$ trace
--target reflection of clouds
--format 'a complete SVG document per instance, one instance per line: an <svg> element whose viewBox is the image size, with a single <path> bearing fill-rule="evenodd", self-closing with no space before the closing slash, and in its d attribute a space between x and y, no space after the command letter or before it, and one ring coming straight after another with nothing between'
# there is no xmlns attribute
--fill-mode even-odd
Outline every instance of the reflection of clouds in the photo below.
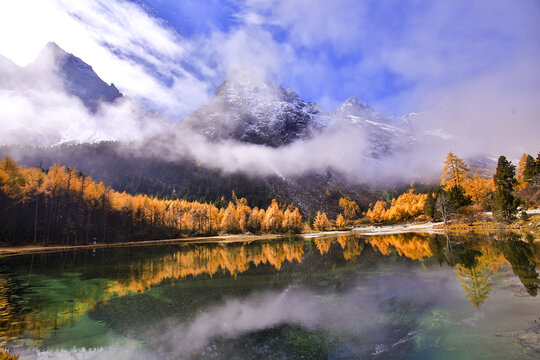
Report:
<svg viewBox="0 0 540 360"><path fill-rule="evenodd" d="M169 329L158 337L148 333L145 338L151 338L151 346L170 349L176 354L186 354L199 351L215 339L234 339L246 334L276 327L284 324L297 325L311 331L317 330L331 333L343 339L350 346L359 348L353 351L373 351L377 343L386 342L399 345L409 341L404 329L416 329L416 319L426 312L435 303L440 304L444 296L452 290L448 281L441 281L441 276L449 276L438 272L420 275L408 272L404 269L396 269L388 276L379 276L368 281L360 279L352 286L352 290L342 293L327 293L321 294L314 291L290 287L281 292L258 292L246 298L230 299L217 306L207 309L190 322L169 325ZM402 323L396 327L394 317L398 317Z"/></svg>
<svg viewBox="0 0 540 360"><path fill-rule="evenodd" d="M156 286L167 287L165 280L189 278L194 282L217 273L234 276L245 272L249 276L235 278L234 283L246 288L246 297L231 297L209 307L206 296L197 297L195 292L186 300L198 302L197 314L183 310L169 314L165 325L151 322L139 324L149 330L142 339L149 339L150 346L185 354L201 350L215 339L233 340L250 333L278 327L284 324L299 325L307 330L328 332L339 337L356 353L372 354L379 343L389 348L403 346L414 339L407 332L422 331L424 324L446 324L452 320L440 319L440 309L462 309L465 313L463 322L483 326L471 312L477 311L469 302L481 304L489 294L491 301L480 309L488 314L493 312L493 305L501 303L495 292L483 287L481 276L489 275L490 281L503 282L495 287L501 296L531 298L517 277L512 277L508 261L497 247L501 243L493 241L481 242L472 237L455 237L452 242L455 254L464 249L479 248L475 269L439 267L426 260L426 246L437 236L397 234L365 238L340 236L314 239L313 253L304 250L310 245L303 241L287 243L274 241L239 245L184 247L175 252L165 251L142 257L130 257L127 263L119 264L119 272L108 279L69 275L55 278L43 275L27 278L36 288L22 296L31 311L24 314L14 335L18 339L24 331L37 342L51 335L53 328L65 330L78 323L83 315L98 305L106 306L111 297L120 296L116 304L131 312L130 301L123 302L122 296L146 291ZM271 285L254 279L261 272L246 272L262 263L281 272ZM99 351L47 352L58 357L98 358ZM8 283L0 291L0 308L9 296L9 277L0 277L0 285ZM330 269L330 260L353 260L360 255L359 262ZM365 242L376 248L381 244L385 256L374 255ZM229 286L219 277L208 286ZM118 353L117 358L131 358L128 352ZM511 242L507 245L519 248L529 245ZM271 291L270 286L283 286L284 291ZM175 320L176 315L191 317L185 321ZM414 263L404 259L397 260L398 255L414 259ZM166 331L152 332L158 326L165 326ZM108 355L119 349L105 347ZM313 284L316 290L297 285ZM6 329L0 326L1 335L6 335ZM290 268L285 263L297 263ZM220 294L231 294L226 289ZM506 270L493 277L502 268ZM39 272L34 264L33 273ZM437 237L445 244L444 237ZM457 279L454 270L459 272Z"/></svg>
<svg viewBox="0 0 540 360"><path fill-rule="evenodd" d="M54 350L32 350L31 352L21 351L21 359L49 359L70 360L74 359L81 360L121 359L140 360L147 360L158 359L158 357L143 349L136 343L128 341L101 348L91 348L87 349L83 348L64 349Z"/></svg>

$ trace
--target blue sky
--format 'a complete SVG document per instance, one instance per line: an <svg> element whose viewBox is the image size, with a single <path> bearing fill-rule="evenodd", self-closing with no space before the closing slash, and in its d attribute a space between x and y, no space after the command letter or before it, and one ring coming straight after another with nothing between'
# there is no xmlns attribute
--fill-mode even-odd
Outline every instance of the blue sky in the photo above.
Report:
<svg viewBox="0 0 540 360"><path fill-rule="evenodd" d="M510 83L519 92L538 94L536 82L540 43L540 2L533 0L463 0L443 1L421 0L283 0L208 1L198 0L151 0L147 1L93 0L78 2L63 0L23 0L0 4L0 31L14 35L0 39L0 53L22 65L31 61L47 41L54 41L67 51L75 54L93 66L100 76L152 109L165 112L177 120L208 100L229 71L237 67L253 67L266 72L272 79L296 90L304 99L318 102L329 112L350 96L355 96L388 113L398 114L429 109L463 91L478 91L478 84L488 78Z"/></svg>

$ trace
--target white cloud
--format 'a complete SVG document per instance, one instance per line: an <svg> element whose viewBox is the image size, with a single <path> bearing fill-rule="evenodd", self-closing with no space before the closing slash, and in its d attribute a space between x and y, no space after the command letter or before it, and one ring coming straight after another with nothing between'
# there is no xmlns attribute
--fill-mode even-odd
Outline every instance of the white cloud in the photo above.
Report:
<svg viewBox="0 0 540 360"><path fill-rule="evenodd" d="M382 163L362 158L366 145L362 133L329 134L277 150L242 144L187 141L180 150L191 154L205 163L229 171L252 171L264 174L279 171L295 173L334 166L345 172L373 177L377 171L394 176L399 171L412 175L435 163L445 151L453 150L462 155L481 151L495 154L525 151L534 153L538 150L540 81L536 68L540 58L540 9L534 1L521 2L463 1L433 3L429 1L391 2L345 0L333 1L270 1L248 0L236 16L236 23L225 31L216 28L208 34L185 39L162 20L152 17L138 5L120 0L71 1L65 0L21 0L0 3L0 33L12 35L0 37L0 53L23 65L31 62L46 42L53 41L90 64L105 81L114 83L124 93L151 107L179 119L205 102L228 72L237 68L255 68L263 71L287 86L318 89L313 92L329 111L342 101L334 92L338 89L352 95L378 93L373 96L381 107L411 111L431 109L444 98L449 99L450 108L427 112L418 122L419 130L441 129L454 135L454 149L447 149L448 144L430 144L438 149L427 152L423 149ZM61 141L64 133L54 129L65 129L68 134L125 139L125 133L135 133L135 139L154 133L153 124L148 129L135 106L127 102L119 107L107 107L95 117L89 117L79 103L59 92L46 97L35 92L19 93L2 90L0 114L5 125L0 139L31 139L30 128L50 143ZM279 41L273 32L276 28L282 33ZM396 83L388 84L389 74Z"/></svg>
<svg viewBox="0 0 540 360"><path fill-rule="evenodd" d="M159 19L151 17L138 6L124 1L86 1L23 0L15 2L3 2L0 6L0 33L14 35L2 37L0 41L0 53L21 65L29 64L48 41L54 41L65 50L74 54L90 64L99 76L107 82L113 82L122 92L151 106L152 109L163 111L178 119L200 105L210 96L212 89L206 81L197 79L194 75L186 71L181 64L192 51L191 43L183 39ZM184 87L189 89L190 97L179 97L174 91ZM160 76L166 78L171 85L159 79Z"/></svg>

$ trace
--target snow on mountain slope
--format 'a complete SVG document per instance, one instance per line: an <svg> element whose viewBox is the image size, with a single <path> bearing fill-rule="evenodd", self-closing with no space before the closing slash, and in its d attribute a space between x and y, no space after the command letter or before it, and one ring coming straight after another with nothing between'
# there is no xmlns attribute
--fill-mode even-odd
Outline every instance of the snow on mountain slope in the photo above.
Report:
<svg viewBox="0 0 540 360"><path fill-rule="evenodd" d="M286 89L258 74L246 71L234 71L217 90L213 98L206 104L182 120L179 125L180 129L185 128L202 133L210 140L225 139L233 139L242 142L278 147L299 140L308 138L327 126L331 116L315 103L303 101L292 89Z"/></svg>
<svg viewBox="0 0 540 360"><path fill-rule="evenodd" d="M213 98L207 103L182 120L177 127L180 132L187 130L202 134L211 141L229 139L241 142L277 147L306 139L330 129L345 125L360 128L370 144L370 152L367 156L378 158L388 155L395 151L407 149L414 145L416 138L412 135L411 126L414 121L415 113L400 117L395 117L376 110L354 97L350 97L333 113L328 113L315 103L303 101L293 89L285 89L278 84L269 80L262 75L249 71L234 71L217 90Z"/></svg>
<svg viewBox="0 0 540 360"><path fill-rule="evenodd" d="M376 158L391 154L393 151L406 148L414 143L409 124L404 118L391 116L372 108L364 102L354 97L349 97L333 114L335 121L349 123L364 130L366 136L370 142L371 156Z"/></svg>

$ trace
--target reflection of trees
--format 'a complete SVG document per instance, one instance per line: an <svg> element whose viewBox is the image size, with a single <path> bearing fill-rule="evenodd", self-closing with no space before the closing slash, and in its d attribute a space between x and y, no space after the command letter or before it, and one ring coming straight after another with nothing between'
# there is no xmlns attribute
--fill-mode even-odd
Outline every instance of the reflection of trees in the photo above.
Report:
<svg viewBox="0 0 540 360"><path fill-rule="evenodd" d="M316 238L314 241L316 247L321 255L328 253L333 243L337 242L341 247L343 251L343 256L346 261L354 260L358 256L362 253L364 247L364 243L359 239L354 237L348 236L339 236L336 238L329 237L323 238Z"/></svg>
<svg viewBox="0 0 540 360"><path fill-rule="evenodd" d="M222 246L187 248L171 254L160 257L151 258L141 262L130 264L129 269L129 275L127 279L114 281L109 288L109 292L121 295L128 293L143 291L168 279L178 279L193 276L207 275L211 277L220 272L236 275L247 271L251 265L268 264L277 269L281 268L284 262L301 262L304 251L304 242L298 242L294 243L276 242L256 244L248 246Z"/></svg>
<svg viewBox="0 0 540 360"><path fill-rule="evenodd" d="M404 256L413 260L422 260L431 257L433 254L430 248L429 243L430 236L422 234L393 234L389 235L372 236L368 238L367 241L373 248L377 248L383 255L387 255L391 254L393 248L395 248L400 256Z"/></svg>
<svg viewBox="0 0 540 360"><path fill-rule="evenodd" d="M488 298L492 283L491 278L506 261L500 250L494 245L495 243L485 238L477 238L472 235L464 237L451 238L447 232L445 235L436 235L430 241L430 246L439 264L445 262L451 266L456 266L456 275L471 302L475 307L479 307Z"/></svg>
<svg viewBox="0 0 540 360"><path fill-rule="evenodd" d="M50 335L51 330L56 330L64 326L72 326L77 323L84 314L100 303L106 302L111 297L105 292L108 281L104 279L82 279L80 275L71 273L55 278L39 275L30 275L28 281L33 285L32 290L25 299L25 303L32 311L25 314L24 319L24 329L30 332L32 339L43 339Z"/></svg>
<svg viewBox="0 0 540 360"><path fill-rule="evenodd" d="M20 306L13 301L13 298L18 288L18 286L13 279L2 273L0 273L0 346L4 346L8 340L20 337L23 333L22 310Z"/></svg>
<svg viewBox="0 0 540 360"><path fill-rule="evenodd" d="M477 308L488 298L491 287L490 278L492 273L483 271L486 269L476 267L468 268L458 263L456 272L458 279L462 284L462 286L471 302Z"/></svg>
<svg viewBox="0 0 540 360"><path fill-rule="evenodd" d="M27 313L18 321L8 320L0 324L21 324L21 333L28 330L33 339L42 339L50 335L52 330L76 324L84 314L93 309L99 304L107 303L113 296L121 296L132 293L142 292L165 281L205 275L210 277L221 274L237 275L262 264L266 264L280 270L284 263L302 262L305 244L304 240L295 242L263 242L246 245L221 245L190 247L183 247L175 252L133 260L121 267L122 271L114 274L110 274L111 278L92 278L86 279L81 274L71 273L53 277L42 274L33 274L28 279L33 291L25 296L25 302L32 311ZM342 247L345 260L352 260L361 253L364 245L361 240L349 237L338 238L327 238L317 244L323 254L332 244L338 242ZM3 315L7 311L4 306L5 290L14 288L9 284L5 285L2 293L2 278L0 278L0 307ZM8 330L5 326L0 329L0 334L6 335ZM1 318L9 319L6 315Z"/></svg>
<svg viewBox="0 0 540 360"><path fill-rule="evenodd" d="M319 238L315 238L314 242L321 255L327 254L330 249L331 245L335 240L334 238L328 237L321 237Z"/></svg>
<svg viewBox="0 0 540 360"><path fill-rule="evenodd" d="M236 276L262 264L281 270L285 263L302 262L306 245L305 241L287 242L256 242L248 245L219 245L176 248L174 252L161 252L157 255L138 257L129 257L117 273L85 278L82 274L68 273L54 277L36 273L27 278L34 292L24 294L24 301L31 312L23 313L11 302L12 292L15 287L9 278L0 274L0 337L5 338L11 334L17 338L27 329L33 339L42 339L49 335L51 330L74 324L87 312L100 304L106 303L114 296L142 292L167 280L171 280L202 276L214 277L220 274ZM433 256L439 263L446 262L456 267L456 274L471 302L479 308L489 295L492 277L504 263L510 262L515 273L524 284L531 295L536 295L538 284L538 275L535 270L534 255L526 242L508 240L497 246L495 241L477 240L469 237L459 238L418 234L395 234L362 238L344 236L312 239L314 250L322 255L341 248L345 261L353 260L361 254L367 242L384 255L398 254L409 259L422 261ZM102 274L98 268L90 270Z"/></svg>
<svg viewBox="0 0 540 360"><path fill-rule="evenodd" d="M488 265L489 261L480 250L466 249L459 254L456 272L458 279L462 284L467 296L475 307L479 307L488 298L491 287L491 283L490 279L493 274Z"/></svg>
<svg viewBox="0 0 540 360"><path fill-rule="evenodd" d="M337 239L343 250L344 259L348 261L353 260L361 254L364 248L364 243L358 239L350 237L341 236L337 238Z"/></svg>
<svg viewBox="0 0 540 360"><path fill-rule="evenodd" d="M445 236L436 234L431 237L429 241L429 246L433 254L433 256L442 267L444 261L451 266L455 266L456 261L454 248L455 246L450 239L448 232L443 235Z"/></svg>
<svg viewBox="0 0 540 360"><path fill-rule="evenodd" d="M142 260L129 263L126 271L122 267L122 272L113 275L116 279L108 279L98 278L84 279L81 274L69 273L54 277L36 274L29 276L28 280L34 290L25 296L26 305L33 310L21 316L13 303L9 301L12 292L15 287L12 280L0 274L0 340L17 331L13 336L18 337L25 331L29 331L32 339L43 339L50 335L51 331L76 324L84 314L101 304L108 302L112 297L144 291L168 279L177 279L192 276L208 275L212 276L219 272L234 275L245 272L253 265L268 264L277 269L281 268L284 262L301 262L304 251L304 242L268 242L248 245L185 247L178 251L161 256L146 257Z"/></svg>
<svg viewBox="0 0 540 360"><path fill-rule="evenodd" d="M539 275L536 270L536 266L534 254L529 244L517 239L516 237L510 236L505 241L501 242L500 248L505 257L511 265L514 273L520 280L529 294L532 296L537 296L539 285Z"/></svg>

